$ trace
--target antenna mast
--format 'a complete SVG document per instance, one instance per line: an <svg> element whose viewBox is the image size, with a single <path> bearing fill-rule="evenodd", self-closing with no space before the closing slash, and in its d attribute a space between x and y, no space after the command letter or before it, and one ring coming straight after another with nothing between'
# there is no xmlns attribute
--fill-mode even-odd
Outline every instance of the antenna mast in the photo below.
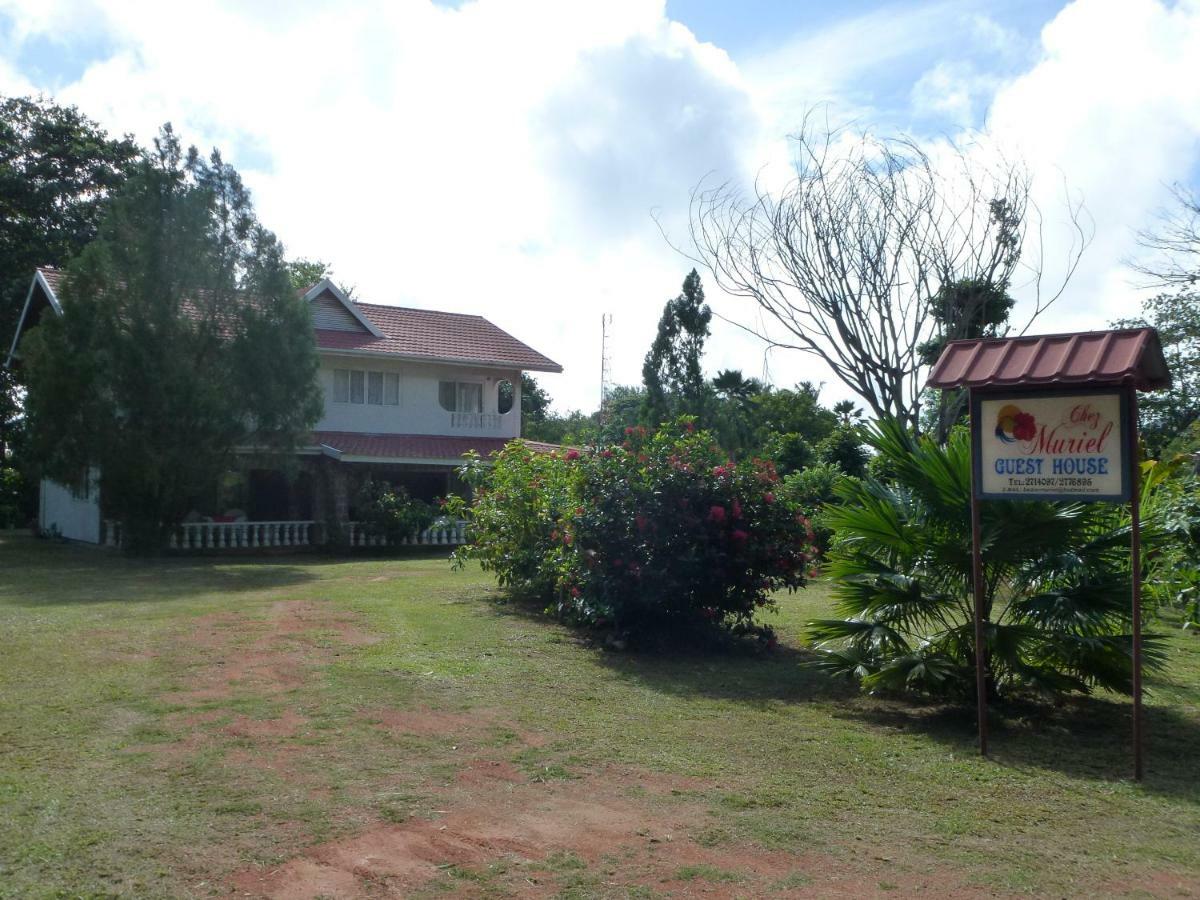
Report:
<svg viewBox="0 0 1200 900"><path fill-rule="evenodd" d="M612 327L613 317L611 313L602 313L601 383L600 392L599 420L602 425L607 421L607 409L611 386L611 355Z"/></svg>

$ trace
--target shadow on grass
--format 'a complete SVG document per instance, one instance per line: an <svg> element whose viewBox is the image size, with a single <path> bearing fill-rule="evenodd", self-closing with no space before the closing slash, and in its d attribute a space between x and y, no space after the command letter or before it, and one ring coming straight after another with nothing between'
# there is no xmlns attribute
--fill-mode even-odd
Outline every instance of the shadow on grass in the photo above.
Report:
<svg viewBox="0 0 1200 900"><path fill-rule="evenodd" d="M605 647L603 635L555 625L542 603L526 601L499 594L492 605L497 614L520 618L545 626L563 627L573 635L580 646L595 653L598 663L624 678L635 680L651 690L683 698L696 697L744 701L748 704L768 705L779 702L799 702L854 698L858 692L851 684L834 680L801 664L813 656L807 651L782 644L771 651L764 650L752 639L733 640L721 644L667 643L651 648L632 648L618 651Z"/></svg>
<svg viewBox="0 0 1200 900"><path fill-rule="evenodd" d="M989 710L989 757L992 762L1019 771L1036 772L1055 771L1073 778L1102 781L1132 779L1132 701L1074 696L1058 706L1047 703L1011 702ZM1144 790L1200 804L1200 786L1188 761L1200 757L1200 722L1176 710L1159 706L1144 707L1146 750ZM878 728L919 734L963 754L977 753L976 715L974 706L921 706L898 699L888 700L864 698L863 702L832 711L833 717L862 722Z"/></svg>
<svg viewBox="0 0 1200 900"><path fill-rule="evenodd" d="M165 557L146 559L126 557L104 548L38 540L31 537L6 534L0 542L0 569L6 573L6 583L0 595L0 603L26 607L37 607L124 601L139 602L182 599L203 594L245 592L303 584L315 580L314 566L342 560L286 557L195 558Z"/></svg>
<svg viewBox="0 0 1200 900"><path fill-rule="evenodd" d="M856 685L806 666L814 655L804 649L781 645L768 654L746 643L712 649L678 647L612 652L584 633L576 632L579 644L593 651L601 665L652 690L681 698L702 697L744 702L748 707L767 707L779 703L825 703L832 718L862 723L878 730L918 734L965 756L976 753L976 721L974 705L932 705L863 695ZM1008 703L990 710L990 757L993 763L1019 771L1037 772L1054 771L1074 778L1111 782L1132 777L1131 705L1128 700L1079 697L1067 699L1062 705L1034 702ZM1145 710L1146 770L1143 790L1200 804L1200 787L1191 762L1200 757L1200 720L1165 706L1146 706ZM496 613L551 624L541 605L499 596L495 605Z"/></svg>

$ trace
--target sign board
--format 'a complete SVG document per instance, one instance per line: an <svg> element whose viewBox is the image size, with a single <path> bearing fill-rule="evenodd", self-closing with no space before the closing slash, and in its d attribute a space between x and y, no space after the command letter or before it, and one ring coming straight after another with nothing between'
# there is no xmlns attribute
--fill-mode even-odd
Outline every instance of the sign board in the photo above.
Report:
<svg viewBox="0 0 1200 900"><path fill-rule="evenodd" d="M971 414L976 496L983 499L1086 501L1129 501L1130 428L1126 394L1118 390L1080 390L1071 392L973 392Z"/></svg>

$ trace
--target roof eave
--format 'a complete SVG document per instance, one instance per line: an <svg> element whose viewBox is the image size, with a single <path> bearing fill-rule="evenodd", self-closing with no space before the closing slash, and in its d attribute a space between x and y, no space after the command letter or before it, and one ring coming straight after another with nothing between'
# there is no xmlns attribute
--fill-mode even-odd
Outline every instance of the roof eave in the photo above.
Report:
<svg viewBox="0 0 1200 900"><path fill-rule="evenodd" d="M563 373L563 367L552 361L534 364L509 361L452 357L442 357L360 348L334 348L324 347L318 344L318 352L331 355L344 356L359 356L377 358L388 358L412 362L420 362L469 366L510 371L532 371L556 373Z"/></svg>

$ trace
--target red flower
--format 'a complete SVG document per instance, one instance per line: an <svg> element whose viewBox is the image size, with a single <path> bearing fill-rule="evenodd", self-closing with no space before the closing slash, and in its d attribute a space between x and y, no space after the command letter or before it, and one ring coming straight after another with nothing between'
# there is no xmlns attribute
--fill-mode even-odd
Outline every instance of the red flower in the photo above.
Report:
<svg viewBox="0 0 1200 900"><path fill-rule="evenodd" d="M551 532L550 537L551 540L557 542L559 538L559 533L557 529L553 529Z"/></svg>
<svg viewBox="0 0 1200 900"><path fill-rule="evenodd" d="M635 517L635 524L640 533L646 530L648 523L648 519L643 515L640 514Z"/></svg>
<svg viewBox="0 0 1200 900"><path fill-rule="evenodd" d="M713 475L717 477L723 477L726 473L726 467L722 465L719 465L713 468Z"/></svg>
<svg viewBox="0 0 1200 900"><path fill-rule="evenodd" d="M567 452L566 457L567 461L571 461L579 459L580 455L579 451L575 449L572 449Z"/></svg>
<svg viewBox="0 0 1200 900"><path fill-rule="evenodd" d="M634 432L634 428L631 426L629 426L624 429L624 434L627 436L631 436Z"/></svg>
<svg viewBox="0 0 1200 900"><path fill-rule="evenodd" d="M610 449L606 448L601 452L601 456L606 459L611 458L613 455Z"/></svg>
<svg viewBox="0 0 1200 900"><path fill-rule="evenodd" d="M717 505L713 505L710 509L708 515L708 521L716 523L720 523L724 521L726 517L726 511L723 506Z"/></svg>
<svg viewBox="0 0 1200 900"><path fill-rule="evenodd" d="M733 542L739 546L744 544L749 539L749 535L745 530L738 529L731 532L730 537Z"/></svg>
<svg viewBox="0 0 1200 900"><path fill-rule="evenodd" d="M577 507L575 510L575 515L581 518L584 514L584 507Z"/></svg>
<svg viewBox="0 0 1200 900"><path fill-rule="evenodd" d="M731 508L732 514L735 519L741 519L743 515L743 510L739 500L736 498L732 501Z"/></svg>
<svg viewBox="0 0 1200 900"><path fill-rule="evenodd" d="M565 545L570 546L573 544L573 535L569 533L564 535L563 541Z"/></svg>
<svg viewBox="0 0 1200 900"><path fill-rule="evenodd" d="M694 422L688 421L685 426L687 432L692 433L695 431L695 426Z"/></svg>
<svg viewBox="0 0 1200 900"><path fill-rule="evenodd" d="M573 586L570 592L573 597L578 598L581 594L579 588Z"/></svg>
<svg viewBox="0 0 1200 900"><path fill-rule="evenodd" d="M1036 423L1033 414L1021 412L1016 415L1014 421L1013 435L1016 439L1024 441L1033 439L1036 434Z"/></svg>
<svg viewBox="0 0 1200 900"><path fill-rule="evenodd" d="M768 492L764 494L764 502L768 504L773 504L775 500L775 496L772 492Z"/></svg>

